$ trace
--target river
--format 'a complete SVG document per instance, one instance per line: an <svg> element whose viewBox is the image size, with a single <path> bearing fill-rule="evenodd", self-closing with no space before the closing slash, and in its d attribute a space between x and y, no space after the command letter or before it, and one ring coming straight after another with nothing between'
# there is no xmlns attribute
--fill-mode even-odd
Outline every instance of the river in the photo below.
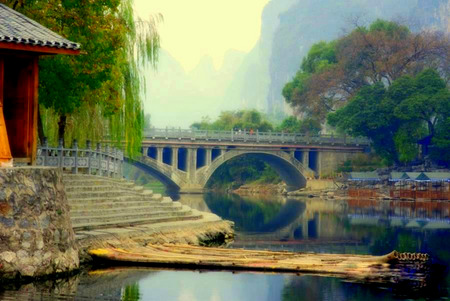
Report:
<svg viewBox="0 0 450 301"><path fill-rule="evenodd" d="M430 254L439 269L437 276L425 287L420 283L412 281L405 285L373 285L347 282L333 277L263 273L238 273L215 271L196 271L127 267L96 267L68 279L28 284L17 288L13 286L0 288L0 300L193 300L365 300L448 300L450 289L450 278L446 268L450 265L450 202L403 202L356 200L348 201L305 199L290 199L275 197L264 198L260 197L246 198L233 195L207 194L202 195L183 195L179 201L196 209L208 211L235 222L237 236L235 242L229 247L238 248L283 250L309 252L348 253L382 255L395 249L404 252L422 252Z"/></svg>

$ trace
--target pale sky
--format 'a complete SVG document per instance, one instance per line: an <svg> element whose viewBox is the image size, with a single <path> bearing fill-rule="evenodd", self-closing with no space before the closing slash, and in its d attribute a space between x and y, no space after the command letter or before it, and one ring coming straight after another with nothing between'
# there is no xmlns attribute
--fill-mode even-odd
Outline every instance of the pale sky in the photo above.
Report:
<svg viewBox="0 0 450 301"><path fill-rule="evenodd" d="M186 71L191 71L205 54L211 56L217 70L222 64L224 53L229 49L233 49L248 52L253 48L260 35L262 9L271 0L135 0L135 10L145 20L150 14L161 13L165 21L159 26L162 48L166 49L176 60L180 62Z"/></svg>

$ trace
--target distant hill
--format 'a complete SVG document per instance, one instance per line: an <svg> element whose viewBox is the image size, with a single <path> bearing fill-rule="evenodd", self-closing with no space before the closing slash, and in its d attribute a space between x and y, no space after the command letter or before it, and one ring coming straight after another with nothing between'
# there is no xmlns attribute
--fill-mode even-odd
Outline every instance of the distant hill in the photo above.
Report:
<svg viewBox="0 0 450 301"><path fill-rule="evenodd" d="M214 119L222 110L234 110L246 108L256 108L271 115L281 115L287 106L281 94L282 88L296 73L303 58L313 44L322 40L333 40L352 28L351 21L358 17L360 22L368 24L378 18L401 21L416 31L425 28L436 29L450 33L450 0L275 0L271 0L263 10L261 32L260 38L252 50L246 54L232 49L226 53L223 66L219 70L215 69L211 58L203 56L196 68L187 74L180 64L166 51L162 50L157 72L147 71L148 96L145 102L146 111L152 115L152 123L157 126L168 125L186 127L207 115Z"/></svg>
<svg viewBox="0 0 450 301"><path fill-rule="evenodd" d="M193 123L202 119L203 116L209 116L213 118L219 114L221 110L227 109L227 103L224 99L225 90L241 63L245 54L235 50L230 50L225 54L223 67L219 70L215 70L212 59L206 56L202 58L197 66L190 73L186 73L180 63L165 50L161 48L157 71L148 68L146 72L147 94L144 102L145 112L151 114L151 124L157 127L162 127L169 126L187 128Z"/></svg>

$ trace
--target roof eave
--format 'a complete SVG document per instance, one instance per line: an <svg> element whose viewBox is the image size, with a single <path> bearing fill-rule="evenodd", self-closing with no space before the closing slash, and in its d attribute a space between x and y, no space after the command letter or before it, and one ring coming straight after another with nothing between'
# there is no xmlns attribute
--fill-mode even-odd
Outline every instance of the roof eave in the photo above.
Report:
<svg viewBox="0 0 450 301"><path fill-rule="evenodd" d="M27 45L18 43L6 42L0 42L0 50L2 49L13 50L21 51L34 52L41 55L48 54L57 54L76 55L80 54L80 49L73 49L53 47L43 46L31 45Z"/></svg>

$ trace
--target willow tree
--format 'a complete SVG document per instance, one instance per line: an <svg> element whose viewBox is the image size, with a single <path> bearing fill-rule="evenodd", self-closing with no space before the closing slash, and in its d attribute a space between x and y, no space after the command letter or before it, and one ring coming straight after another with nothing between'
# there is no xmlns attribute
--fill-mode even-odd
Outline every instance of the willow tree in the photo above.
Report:
<svg viewBox="0 0 450 301"><path fill-rule="evenodd" d="M72 128L81 128L91 138L95 127L102 127L100 140L107 132L117 145L121 145L125 142L129 155L134 156L140 147L144 122L143 114L141 84L144 78L139 73L140 66L148 63L156 67L159 45L159 36L157 30L157 24L163 17L155 16L146 21L136 18L133 12L133 0L90 1L86 0L23 0L21 1L2 1L68 39L81 44L82 54L77 56L65 56L47 57L40 60L40 76L39 101L44 107L52 110L57 116L57 137L62 140L67 133L67 121L75 115L88 115L87 122L72 125ZM89 119L89 115L96 115L101 117ZM94 120L98 121L95 126L90 122Z"/></svg>

